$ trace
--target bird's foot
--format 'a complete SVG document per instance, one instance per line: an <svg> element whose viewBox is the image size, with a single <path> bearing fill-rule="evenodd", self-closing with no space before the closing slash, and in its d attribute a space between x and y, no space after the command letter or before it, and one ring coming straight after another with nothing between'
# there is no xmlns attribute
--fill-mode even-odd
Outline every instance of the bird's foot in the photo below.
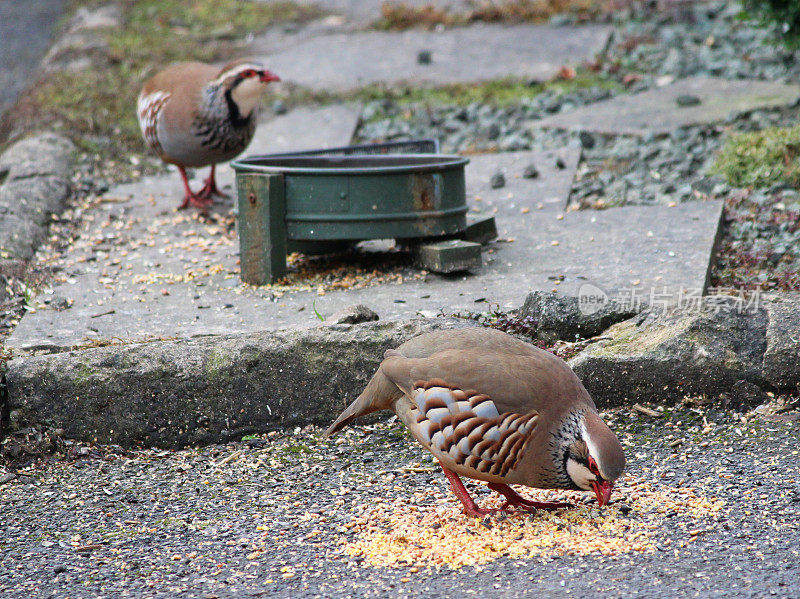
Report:
<svg viewBox="0 0 800 599"><path fill-rule="evenodd" d="M522 499L522 501L508 501L507 503L512 506L518 507L524 510L529 511L541 510L550 511L574 507L572 504L563 502L541 502Z"/></svg>
<svg viewBox="0 0 800 599"><path fill-rule="evenodd" d="M540 502L527 499L521 496L508 485L496 483L487 483L489 488L503 495L506 499L506 505L517 507L527 511L540 510L555 510L574 507L572 504L560 502Z"/></svg>
<svg viewBox="0 0 800 599"><path fill-rule="evenodd" d="M209 203L213 203L213 197L228 198L231 196L222 192L218 189L214 181L210 179L206 179L203 187L198 191L197 195L202 198L207 200Z"/></svg>
<svg viewBox="0 0 800 599"><path fill-rule="evenodd" d="M482 518L490 515L501 514L507 515L508 514L527 514L529 510L513 509L509 509L513 507L507 501L499 508L481 508L474 504L470 506L464 505L463 513L468 516Z"/></svg>
<svg viewBox="0 0 800 599"><path fill-rule="evenodd" d="M549 511L575 507L573 504L562 502L547 502L527 501L524 503L511 503L514 505L528 511L541 510Z"/></svg>
<svg viewBox="0 0 800 599"><path fill-rule="evenodd" d="M191 190L184 166L178 166L179 171L184 187L185 192L184 199L177 209L182 210L190 206L198 208L203 213L207 213L209 207L213 202L210 197L210 192L206 192L206 188L209 187L209 179L211 182L211 186L215 187L213 180L213 167L212 172L203 189L196 193Z"/></svg>
<svg viewBox="0 0 800 599"><path fill-rule="evenodd" d="M197 193L202 197L210 200L214 196L222 198L227 198L230 196L222 192L217 186L215 180L215 166L212 165L211 171L208 178L204 182L204 187Z"/></svg>
<svg viewBox="0 0 800 599"><path fill-rule="evenodd" d="M190 193L192 194L186 194L182 202L179 207L180 211L191 206L199 209L203 212L207 212L208 208L213 202L208 198L204 197L200 194Z"/></svg>
<svg viewBox="0 0 800 599"><path fill-rule="evenodd" d="M457 474L442 465L442 468L446 477L450 483L452 490L462 503L463 507L463 513L469 516L482 518L488 515L499 513L508 514L522 514L527 513L527 509L518 510L508 508L512 506L518 507L510 501L508 497L506 502L499 508L482 508L477 505L468 492Z"/></svg>

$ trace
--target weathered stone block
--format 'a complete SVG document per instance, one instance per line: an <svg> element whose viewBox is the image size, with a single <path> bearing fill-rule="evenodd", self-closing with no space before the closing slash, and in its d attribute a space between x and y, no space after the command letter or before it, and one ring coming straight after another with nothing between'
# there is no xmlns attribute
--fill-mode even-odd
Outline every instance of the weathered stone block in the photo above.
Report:
<svg viewBox="0 0 800 599"><path fill-rule="evenodd" d="M493 216L484 214L467 214L467 227L460 236L464 240L480 244L484 244L496 239L498 235L496 223Z"/></svg>
<svg viewBox="0 0 800 599"><path fill-rule="evenodd" d="M132 446L141 444L171 447L229 440L273 427L310 423L328 423L359 394L379 364L385 351L422 332L470 325L464 321L447 319L424 320L372 323L352 326L340 325L297 331L289 330L104 347L11 360L7 365L8 407L18 427L30 424L63 429L66 437Z"/></svg>
<svg viewBox="0 0 800 599"><path fill-rule="evenodd" d="M762 375L766 382L779 389L797 390L800 386L800 293L794 293L768 297L764 303L767 314L768 322L766 336L767 345L763 363Z"/></svg>
<svg viewBox="0 0 800 599"><path fill-rule="evenodd" d="M448 273L475 269L481 267L481 244L460 240L448 240L435 243L420 245L415 248L415 256L420 267L438 273Z"/></svg>
<svg viewBox="0 0 800 599"><path fill-rule="evenodd" d="M729 306L719 309L708 300L698 309L675 309L665 312L649 311L613 326L603 334L612 338L592 345L569 362L597 403L602 406L614 406L630 401L680 401L684 396L705 394L715 397L724 392L730 392L740 380L762 385L762 361L767 345L767 314L762 308L751 311L737 311ZM743 401L741 397L731 397L734 402Z"/></svg>
<svg viewBox="0 0 800 599"><path fill-rule="evenodd" d="M536 291L529 294L520 312L521 317L528 318L538 337L547 343L551 343L557 340L574 341L576 337L589 338L600 334L613 324L623 321L637 314L641 310L624 306L613 300L607 301L600 306L589 309L580 307L581 297L567 296L551 292Z"/></svg>

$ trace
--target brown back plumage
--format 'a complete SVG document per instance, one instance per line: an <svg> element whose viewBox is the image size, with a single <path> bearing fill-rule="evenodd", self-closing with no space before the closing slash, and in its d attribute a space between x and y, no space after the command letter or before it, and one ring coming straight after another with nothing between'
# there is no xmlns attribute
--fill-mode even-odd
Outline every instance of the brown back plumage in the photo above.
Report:
<svg viewBox="0 0 800 599"><path fill-rule="evenodd" d="M550 353L496 330L476 327L423 334L386 353L385 358L361 395L347 407L325 433L331 435L359 416L386 409L394 411L418 441L436 456L445 467L459 474L490 482L520 483L531 486L575 488L565 468L565 453L570 445L584 437L594 457L612 482L623 471L624 455L617 439L597 415L596 407L580 381L564 361Z"/></svg>
<svg viewBox="0 0 800 599"><path fill-rule="evenodd" d="M383 362L363 392L325 432L330 436L357 417L381 410L391 410L394 403L405 393L409 393L416 381L441 379L461 389L472 389L491 396L501 411L524 413L535 410L555 415L573 407L581 406L596 409L585 389L566 363L556 356L497 330L475 327L462 329L438 331L418 336L387 352Z"/></svg>

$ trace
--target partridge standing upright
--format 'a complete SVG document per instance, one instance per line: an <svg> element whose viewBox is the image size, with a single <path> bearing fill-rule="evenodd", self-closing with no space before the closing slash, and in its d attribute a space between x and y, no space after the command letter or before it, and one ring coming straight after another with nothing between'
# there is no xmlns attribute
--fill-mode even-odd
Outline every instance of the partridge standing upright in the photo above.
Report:
<svg viewBox="0 0 800 599"><path fill-rule="evenodd" d="M619 440L598 415L597 408L582 384L563 359L494 329L469 328L423 334L386 353L383 361L365 389L325 432L330 436L359 416L386 409L394 411L414 437L438 459L453 490L469 515L481 516L496 510L479 509L466 490L458 475L489 482L488 487L506 498L501 511L513 505L524 510L558 508L566 504L530 501L517 494L508 484L520 484L532 487L594 491L601 507L609 501L614 481L623 473L625 458Z"/></svg>
<svg viewBox="0 0 800 599"><path fill-rule="evenodd" d="M217 188L215 180L215 164L230 160L242 152L249 145L255 130L258 101L270 82L279 81L278 77L257 63L240 59L221 68L197 62L177 63L160 72L145 82L138 99L137 114L143 137L146 143L161 159L178 167L185 189L185 196L180 208L192 205L205 210L212 201L212 195L222 195ZM211 165L210 175L201 190L195 194L190 188L185 171L186 167L200 167Z"/></svg>

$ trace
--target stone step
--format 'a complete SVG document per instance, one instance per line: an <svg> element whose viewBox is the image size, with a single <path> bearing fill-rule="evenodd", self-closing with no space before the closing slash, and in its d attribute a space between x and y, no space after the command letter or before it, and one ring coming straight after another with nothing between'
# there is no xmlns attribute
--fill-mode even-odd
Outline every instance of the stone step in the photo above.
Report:
<svg viewBox="0 0 800 599"><path fill-rule="evenodd" d="M692 202L677 206L625 207L601 211L563 212L581 151L574 147L555 152L526 152L473 156L467 170L468 203L477 211L494 215L500 239L483 247L482 266L470 275L445 277L393 266L399 258L391 249L343 264L341 277L352 283L321 290L298 273L294 287L248 287L239 283L238 240L224 205L215 222L202 222L195 213L174 211L181 193L177 176L153 178L115 188L92 210L77 242L56 265L65 273L51 294L44 294L35 300L36 311L25 316L5 345L15 352L60 351L118 340L133 341L251 332L286 327L311 327L317 324L315 310L325 317L353 304L366 304L384 319L406 319L416 314L483 310L489 301L506 310L520 306L529 291L555 289L575 297L589 283L609 295L624 293L677 295L682 288L703 292L722 210L721 202ZM490 181L497 172L504 172L505 187L493 188ZM523 173L533 162L541 174L535 179L524 178Z"/></svg>
<svg viewBox="0 0 800 599"><path fill-rule="evenodd" d="M629 135L664 134L683 126L722 122L732 114L759 109L792 105L800 98L800 86L760 80L733 80L714 78L695 77L676 81L667 85L640 93L622 95L603 101L545 118L535 123L536 127L576 130L612 135Z"/></svg>
<svg viewBox="0 0 800 599"><path fill-rule="evenodd" d="M589 25L578 27L557 27L546 25L516 25L512 26L476 24L468 27L458 27L439 32L414 29L400 32L376 31L308 36L308 32L300 31L295 35L282 35L278 41L271 32L255 40L250 47L250 52L257 55L288 83L319 91L347 91L373 84L403 84L438 86L457 83L470 83L507 78L538 80L550 80L564 64L575 65L592 58L607 45L612 28L604 25ZM430 62L417 60L422 52L430 54Z"/></svg>

